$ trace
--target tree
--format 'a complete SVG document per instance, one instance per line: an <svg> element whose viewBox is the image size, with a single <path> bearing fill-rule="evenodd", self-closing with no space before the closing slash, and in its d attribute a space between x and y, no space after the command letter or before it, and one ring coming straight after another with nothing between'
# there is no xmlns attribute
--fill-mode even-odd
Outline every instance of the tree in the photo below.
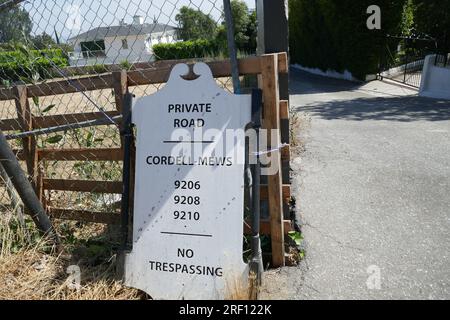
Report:
<svg viewBox="0 0 450 320"><path fill-rule="evenodd" d="M231 10L233 18L234 33L236 45L237 49L245 52L252 53L256 51L257 23L256 11L250 12L247 5L244 1L238 0L231 0ZM226 43L227 40L226 23L224 15L222 17L223 20L222 25L219 29L218 34L218 40L223 43Z"/></svg>
<svg viewBox="0 0 450 320"><path fill-rule="evenodd" d="M414 22L414 16L415 16L414 12L415 10L413 0L406 0L403 9L401 25L401 31L403 35L409 36L414 28L415 23Z"/></svg>
<svg viewBox="0 0 450 320"><path fill-rule="evenodd" d="M238 0L231 0L231 9L233 18L233 22L235 34L235 39L237 47L240 48L244 47L249 40L249 36L247 35L247 31L250 21L248 6L245 2Z"/></svg>
<svg viewBox="0 0 450 320"><path fill-rule="evenodd" d="M256 11L253 11L249 16L249 22L247 26L246 36L247 36L249 40L246 44L245 49L245 51L250 52L256 52L257 46L257 16Z"/></svg>
<svg viewBox="0 0 450 320"><path fill-rule="evenodd" d="M39 50L46 49L50 47L54 47L56 44L52 37L46 33L44 32L43 34L36 36L32 37L31 42L32 40L33 48Z"/></svg>
<svg viewBox="0 0 450 320"><path fill-rule="evenodd" d="M0 43L13 42L18 42L23 41L29 37L31 32L32 27L32 23L28 12L20 7L19 4L4 11L0 12ZM6 0L0 0L0 4L6 2Z"/></svg>
<svg viewBox="0 0 450 320"><path fill-rule="evenodd" d="M366 23L368 18L367 9L374 2L370 0L290 0L289 4L290 52L291 62L312 68L318 68L324 71L331 69L339 72L350 71L354 77L364 80L367 74L376 74L379 70L380 54L386 47L385 34L397 35L401 26L403 8L406 0L378 0L377 5L381 8L382 16L382 30L369 30Z"/></svg>
<svg viewBox="0 0 450 320"><path fill-rule="evenodd" d="M414 0L415 10L415 24L418 31L429 35L436 39L438 46L438 50L443 53L446 53L450 52L450 0Z"/></svg>
<svg viewBox="0 0 450 320"><path fill-rule="evenodd" d="M202 39L212 39L216 36L217 26L216 22L212 18L209 14L205 14L199 10L192 9L184 5L180 10L180 12L176 15L175 19L178 23L179 31L178 30L179 36L183 41Z"/></svg>

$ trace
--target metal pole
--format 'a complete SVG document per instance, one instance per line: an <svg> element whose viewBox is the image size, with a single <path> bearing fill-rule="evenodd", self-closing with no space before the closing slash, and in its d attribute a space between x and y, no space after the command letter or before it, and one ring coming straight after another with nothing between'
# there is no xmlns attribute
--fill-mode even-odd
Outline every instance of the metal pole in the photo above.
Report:
<svg viewBox="0 0 450 320"><path fill-rule="evenodd" d="M11 182L11 181L2 164L0 162L0 176L4 183L9 197L11 201L11 205L13 209L16 213L19 221L22 226L22 228L25 224L22 208L16 193L15 192L14 187Z"/></svg>
<svg viewBox="0 0 450 320"><path fill-rule="evenodd" d="M263 268L262 254L260 236L260 179L261 171L259 157L259 130L261 127L262 91L259 89L254 89L252 92L252 119L253 129L255 130L256 138L256 146L253 146L252 152L257 162L251 166L252 176L252 238L251 242L252 252L252 259L250 263L250 269L256 274L258 283L261 284Z"/></svg>
<svg viewBox="0 0 450 320"><path fill-rule="evenodd" d="M105 118L94 120L89 120L81 122L51 127L42 129L38 129L30 131L27 131L15 134L6 135L5 138L8 140L20 139L31 136L37 136L52 133L64 131L81 128L97 126L106 125L111 125L110 120ZM116 125L122 119L122 115L118 115L111 118L115 121Z"/></svg>
<svg viewBox="0 0 450 320"><path fill-rule="evenodd" d="M404 78L403 83L406 84L406 78L408 67L408 53L409 55L408 50L408 45L409 43L407 39L405 42L405 63Z"/></svg>
<svg viewBox="0 0 450 320"><path fill-rule="evenodd" d="M237 56L237 52L234 35L235 33L232 13L230 0L224 0L224 9L225 19L227 30L228 47L231 64L233 85L234 93L236 94L240 94L241 90L240 84L238 63Z"/></svg>
<svg viewBox="0 0 450 320"><path fill-rule="evenodd" d="M25 175L17 159L11 149L2 131L0 129L0 162L3 166L11 181L25 206L29 209L30 214L36 225L39 229L42 232L52 240L54 244L59 245L59 239L53 227L51 222L37 196L30 182Z"/></svg>
<svg viewBox="0 0 450 320"><path fill-rule="evenodd" d="M258 35L257 54L261 55L282 52L289 52L289 34L287 10L287 0L256 0L257 23L258 25L257 29ZM280 99L285 100L289 100L289 78L288 73L284 74L279 74L279 83ZM286 137L282 131L282 143L289 143L289 136Z"/></svg>
<svg viewBox="0 0 450 320"><path fill-rule="evenodd" d="M122 181L123 187L121 206L121 221L122 243L122 249L124 250L128 249L128 234L130 210L130 196L131 154L130 156L133 134L132 136L131 119L131 110L133 95L129 92L125 94L122 112L123 117L121 135L123 138L124 155L123 162L123 177Z"/></svg>

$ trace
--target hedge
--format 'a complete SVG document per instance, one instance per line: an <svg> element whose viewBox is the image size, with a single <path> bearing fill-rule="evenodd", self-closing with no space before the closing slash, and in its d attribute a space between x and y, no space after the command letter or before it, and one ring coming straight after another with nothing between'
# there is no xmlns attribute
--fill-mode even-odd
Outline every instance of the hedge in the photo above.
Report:
<svg viewBox="0 0 450 320"><path fill-rule="evenodd" d="M201 58L211 56L216 56L221 54L225 50L221 50L221 46L218 41L201 39L200 40L186 41L167 44L158 44L153 46L153 51L157 60L187 59L194 58Z"/></svg>
<svg viewBox="0 0 450 320"><path fill-rule="evenodd" d="M382 13L382 30L369 30L365 24L369 16L365 11L374 1L364 0L357 1L351 0L290 0L289 5L290 51L292 63L296 63L306 67L318 68L324 71L329 69L341 72L348 70L357 78L364 79L366 74L375 74L378 70L378 65L381 52L385 45L385 34L398 34L400 25L403 7L405 0L381 0L377 1Z"/></svg>
<svg viewBox="0 0 450 320"><path fill-rule="evenodd" d="M41 79L46 79L51 78L57 75L54 71L54 67L53 64L59 67L64 67L69 66L68 59L61 49L51 49L42 51L36 50L24 51L26 50L8 51L0 51L0 79L8 81L19 81L30 82L37 73Z"/></svg>

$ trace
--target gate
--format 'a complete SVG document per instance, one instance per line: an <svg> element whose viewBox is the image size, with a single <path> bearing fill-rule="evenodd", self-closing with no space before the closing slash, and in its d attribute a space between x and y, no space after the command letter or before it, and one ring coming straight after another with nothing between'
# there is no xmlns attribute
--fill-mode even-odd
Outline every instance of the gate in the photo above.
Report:
<svg viewBox="0 0 450 320"><path fill-rule="evenodd" d="M380 67L378 77L381 80L385 78L412 86L418 88L420 87L422 73L425 57L436 52L436 40L426 35L422 35L415 33L409 36L395 36L387 35L385 41L380 58Z"/></svg>

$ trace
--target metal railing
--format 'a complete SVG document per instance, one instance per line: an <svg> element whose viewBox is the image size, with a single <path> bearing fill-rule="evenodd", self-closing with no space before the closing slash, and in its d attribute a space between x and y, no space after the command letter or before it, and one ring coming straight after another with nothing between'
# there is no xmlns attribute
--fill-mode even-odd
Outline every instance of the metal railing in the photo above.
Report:
<svg viewBox="0 0 450 320"><path fill-rule="evenodd" d="M68 55L69 59L74 60L84 59L89 58L106 57L106 51L104 50L96 50L94 51L76 51L68 52Z"/></svg>
<svg viewBox="0 0 450 320"><path fill-rule="evenodd" d="M435 66L440 67L446 68L450 68L450 54L436 54L434 64Z"/></svg>
<svg viewBox="0 0 450 320"><path fill-rule="evenodd" d="M420 86L425 58L426 56L435 52L436 50L436 41L432 38L424 35L414 34L410 36L386 36L385 47L380 57L380 67L379 78L386 78L409 85L413 87L419 88Z"/></svg>

